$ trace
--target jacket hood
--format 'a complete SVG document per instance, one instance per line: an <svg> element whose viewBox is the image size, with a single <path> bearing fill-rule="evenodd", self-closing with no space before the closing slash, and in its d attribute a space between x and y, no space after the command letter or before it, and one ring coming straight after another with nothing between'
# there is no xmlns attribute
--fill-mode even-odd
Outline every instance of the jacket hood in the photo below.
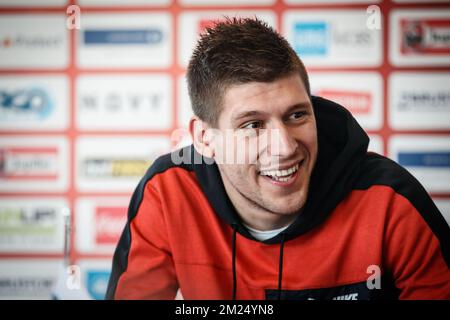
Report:
<svg viewBox="0 0 450 320"><path fill-rule="evenodd" d="M269 244L273 244L290 240L308 232L324 221L337 205L351 190L355 180L358 175L361 164L366 155L369 139L367 135L347 109L336 103L320 97L312 96L311 99L316 119L318 146L318 156L311 177L307 200L301 212L291 225L280 234L263 242ZM201 187L218 216L244 237L257 241L243 224L225 190L217 165L210 160L208 164L202 163L193 165L196 174ZM190 146L191 159L202 157L195 151L193 146Z"/></svg>

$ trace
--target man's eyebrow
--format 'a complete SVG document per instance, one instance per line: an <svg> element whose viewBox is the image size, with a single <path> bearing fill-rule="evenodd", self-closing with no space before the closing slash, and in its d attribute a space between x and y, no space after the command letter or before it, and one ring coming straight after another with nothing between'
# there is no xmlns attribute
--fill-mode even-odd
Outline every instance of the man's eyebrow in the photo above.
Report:
<svg viewBox="0 0 450 320"><path fill-rule="evenodd" d="M240 119L249 117L258 116L266 115L268 113L259 111L251 110L252 111L247 111L239 113L238 113L231 118L235 121L240 120Z"/></svg>
<svg viewBox="0 0 450 320"><path fill-rule="evenodd" d="M258 116L263 116L268 114L267 112L263 112L254 110L249 110L251 111L245 111L232 116L233 121L237 121L243 118ZM298 103L289 107L285 113L287 114L293 111L293 110L304 109L308 109L310 104L307 100L304 102Z"/></svg>
<svg viewBox="0 0 450 320"><path fill-rule="evenodd" d="M307 101L290 106L287 110L286 113L289 113L293 111L293 110L304 109L309 109L310 103Z"/></svg>

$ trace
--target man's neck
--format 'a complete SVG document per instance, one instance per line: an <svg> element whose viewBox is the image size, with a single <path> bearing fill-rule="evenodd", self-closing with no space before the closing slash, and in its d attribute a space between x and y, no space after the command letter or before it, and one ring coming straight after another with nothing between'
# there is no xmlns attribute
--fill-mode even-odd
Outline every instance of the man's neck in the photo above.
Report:
<svg viewBox="0 0 450 320"><path fill-rule="evenodd" d="M268 210L251 201L238 192L228 180L228 178L220 171L225 189L231 201L243 223L257 230L264 231L278 229L287 226L293 222L297 216L297 214L291 215L283 215Z"/></svg>

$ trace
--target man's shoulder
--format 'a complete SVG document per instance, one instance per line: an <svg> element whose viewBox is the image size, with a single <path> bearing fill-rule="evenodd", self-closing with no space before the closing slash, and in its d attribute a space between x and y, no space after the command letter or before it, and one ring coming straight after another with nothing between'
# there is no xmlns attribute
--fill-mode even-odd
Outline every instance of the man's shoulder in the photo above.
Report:
<svg viewBox="0 0 450 320"><path fill-rule="evenodd" d="M448 241L450 233L449 226L434 203L431 197L419 181L403 167L394 161L378 154L369 152L362 163L360 172L353 189L366 190L373 186L381 185L391 187L395 192L390 194L400 196L407 200L411 209L415 209L401 212L404 218L411 212L416 217L416 212L419 213L423 220L432 232L438 239L442 249L447 265L450 266L450 246ZM410 220L406 218L404 221Z"/></svg>
<svg viewBox="0 0 450 320"><path fill-rule="evenodd" d="M147 170L143 178L143 180L147 182L157 176L162 178L160 179L164 179L170 175L163 175L170 170L174 172L189 172L193 170L192 166L186 159L190 152L190 146L188 146L162 155L157 158L150 166ZM172 169L177 169L175 170L171 170Z"/></svg>
<svg viewBox="0 0 450 320"><path fill-rule="evenodd" d="M398 193L408 193L412 186L417 188L421 191L425 191L419 181L409 172L403 167L394 161L388 158L373 152L368 152L361 164L358 177L354 186L355 189L367 189L374 185L381 185L388 186L395 190Z"/></svg>

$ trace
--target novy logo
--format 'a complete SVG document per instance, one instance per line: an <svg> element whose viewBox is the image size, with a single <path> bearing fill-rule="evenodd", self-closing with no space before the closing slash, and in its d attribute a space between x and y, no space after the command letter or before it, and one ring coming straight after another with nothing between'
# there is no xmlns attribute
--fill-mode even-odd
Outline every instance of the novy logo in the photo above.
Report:
<svg viewBox="0 0 450 320"><path fill-rule="evenodd" d="M154 93L152 94L147 92L137 93L131 93L122 94L115 92L107 92L104 94L98 95L94 93L89 93L83 94L80 98L80 105L83 111L95 111L104 110L110 113L130 112L139 111L144 111L148 110L154 112L158 111L161 107L163 96L159 93Z"/></svg>

